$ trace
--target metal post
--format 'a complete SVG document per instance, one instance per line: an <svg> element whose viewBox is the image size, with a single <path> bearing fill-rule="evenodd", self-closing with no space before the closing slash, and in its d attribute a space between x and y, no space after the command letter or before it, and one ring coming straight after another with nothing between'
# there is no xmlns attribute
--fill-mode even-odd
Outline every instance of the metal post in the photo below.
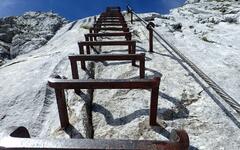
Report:
<svg viewBox="0 0 240 150"><path fill-rule="evenodd" d="M55 91L57 102L58 109L59 115L61 126L61 128L64 128L68 126L69 124L68 114L67 109L65 97L64 89L57 89L56 87Z"/></svg>
<svg viewBox="0 0 240 150"><path fill-rule="evenodd" d="M73 79L79 79L78 70L77 65L77 61L70 59L71 66L72 76ZM74 89L75 91L75 93L80 93L80 90L78 89Z"/></svg>
<svg viewBox="0 0 240 150"><path fill-rule="evenodd" d="M143 60L141 61L140 59L140 78L144 78L145 76L145 53L141 53L142 57L143 55Z"/></svg>
<svg viewBox="0 0 240 150"><path fill-rule="evenodd" d="M84 55L84 46L82 44L78 43L79 47L80 54ZM85 61L82 60L81 63L81 68L84 70L86 70Z"/></svg>
<svg viewBox="0 0 240 150"><path fill-rule="evenodd" d="M96 15L95 17L94 15L94 23L96 23L97 19Z"/></svg>
<svg viewBox="0 0 240 150"><path fill-rule="evenodd" d="M153 52L153 29L155 26L155 25L153 22L149 22L147 26L147 28L149 31L149 52Z"/></svg>
<svg viewBox="0 0 240 150"><path fill-rule="evenodd" d="M87 54L90 54L90 46L88 45L86 46L87 52ZM89 41L89 37L85 36L85 41Z"/></svg>
<svg viewBox="0 0 240 150"><path fill-rule="evenodd" d="M129 14L130 12L131 24L133 24L133 13L130 7L128 5L127 7L127 13Z"/></svg>
<svg viewBox="0 0 240 150"><path fill-rule="evenodd" d="M155 77L154 80L155 85L154 86L152 89L151 95L150 110L150 117L149 122L150 120L150 126L153 126L157 125L157 113L158 103L159 87L160 81L160 77Z"/></svg>
<svg viewBox="0 0 240 150"><path fill-rule="evenodd" d="M133 14L131 10L131 24L133 24Z"/></svg>
<svg viewBox="0 0 240 150"><path fill-rule="evenodd" d="M136 54L136 44L135 42L132 46L130 53L131 54ZM136 61L134 60L132 60L132 65L135 66L136 66Z"/></svg>

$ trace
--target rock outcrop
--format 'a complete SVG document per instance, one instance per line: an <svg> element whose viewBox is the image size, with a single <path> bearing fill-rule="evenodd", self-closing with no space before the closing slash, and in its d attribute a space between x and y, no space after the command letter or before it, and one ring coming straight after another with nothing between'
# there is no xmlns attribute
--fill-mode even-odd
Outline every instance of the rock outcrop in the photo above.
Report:
<svg viewBox="0 0 240 150"><path fill-rule="evenodd" d="M20 54L24 54L39 48L48 42L48 40L52 38L56 32L57 31L67 22L66 19L63 18L51 12L44 13L38 12L27 12L21 16L14 17L14 16L10 17L0 18L0 59L3 63L3 59L8 58L8 59L13 58Z"/></svg>

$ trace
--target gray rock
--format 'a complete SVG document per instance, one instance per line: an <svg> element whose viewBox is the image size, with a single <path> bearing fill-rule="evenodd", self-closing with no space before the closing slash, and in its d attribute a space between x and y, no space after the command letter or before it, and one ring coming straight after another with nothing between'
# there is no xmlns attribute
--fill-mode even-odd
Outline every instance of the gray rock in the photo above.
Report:
<svg viewBox="0 0 240 150"><path fill-rule="evenodd" d="M173 32L176 31L181 31L182 27L182 24L180 23L174 23L170 25Z"/></svg>
<svg viewBox="0 0 240 150"><path fill-rule="evenodd" d="M5 47L1 49L1 57L3 58L9 55L13 58L20 54L23 54L39 48L48 42L63 25L67 23L66 19L63 18L51 12L44 13L38 12L27 12L21 16L0 18L0 42L9 43L10 45L10 49ZM7 49L8 53L5 53Z"/></svg>
<svg viewBox="0 0 240 150"><path fill-rule="evenodd" d="M8 48L7 50L7 48L0 45L0 61L1 59L0 67L3 63L3 59L5 58L9 58Z"/></svg>
<svg viewBox="0 0 240 150"><path fill-rule="evenodd" d="M230 15L226 15L224 18L223 22L234 23L236 23L237 25L238 21L238 16L229 14Z"/></svg>

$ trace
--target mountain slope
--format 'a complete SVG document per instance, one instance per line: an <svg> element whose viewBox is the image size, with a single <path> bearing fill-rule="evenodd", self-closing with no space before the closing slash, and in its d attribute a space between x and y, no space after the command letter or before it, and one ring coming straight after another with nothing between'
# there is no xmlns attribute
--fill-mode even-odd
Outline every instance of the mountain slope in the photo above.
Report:
<svg viewBox="0 0 240 150"><path fill-rule="evenodd" d="M221 100L185 63L172 52L167 50L155 39L154 44L154 53L148 53L148 31L136 20L132 26L129 22L130 29L133 33L133 39L137 41L137 53L146 53L146 78L163 75L161 80L158 111L158 122L161 126L149 127L148 122L149 97L151 92L144 90L94 90L92 108L89 107L90 93L84 90L80 97L76 95L71 91L66 91L69 114L72 126L65 131L61 130L58 115L54 91L47 86L47 80L51 77L58 76L71 79L70 63L67 55L74 55L79 53L77 43L84 40L84 33L88 33L87 28L93 24L93 17L80 20L70 23L61 28L48 43L39 49L19 56L0 67L0 97L1 101L0 114L0 129L13 125L22 125L27 127L32 135L36 137L65 138L88 138L92 136L90 129L94 131L93 138L128 139L168 139L171 128L184 128L190 136L191 148L206 149L240 149L240 141L239 121L233 119L240 119L239 115ZM236 99L240 97L238 93L240 87L239 76L239 57L237 48L239 47L239 5L234 2L218 3L214 2L188 4L180 8L174 9L170 14L166 16L150 13L140 15L145 18L154 18L157 30L180 50ZM104 78L111 79L138 78L138 67L132 67L130 62L100 62L96 63L88 62L88 67L90 74L79 69L80 79L87 79L94 75L96 79ZM96 47L95 49L102 53L127 53L126 47ZM226 11L222 13L222 6L226 6ZM233 116L227 117L227 109ZM88 114L92 109L92 118ZM128 21L130 16L125 15ZM93 126L88 122L92 120ZM231 19L226 19L229 15Z"/></svg>

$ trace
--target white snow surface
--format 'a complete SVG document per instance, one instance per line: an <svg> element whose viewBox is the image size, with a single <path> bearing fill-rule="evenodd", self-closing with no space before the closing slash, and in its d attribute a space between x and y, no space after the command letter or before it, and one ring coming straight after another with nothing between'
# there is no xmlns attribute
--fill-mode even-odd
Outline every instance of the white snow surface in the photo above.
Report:
<svg viewBox="0 0 240 150"><path fill-rule="evenodd" d="M168 140L170 129L177 128L184 129L189 133L191 149L227 149L236 150L240 149L240 116L232 109L203 81L179 58L170 50L166 50L158 41L154 39L154 53L148 53L148 31L138 21L133 24L128 23L133 35L133 39L137 41L137 53L146 53L146 78L162 75L159 98L158 111L158 122L161 126L150 127L148 117L150 94L148 90L94 90L92 116L94 135L94 139L131 139ZM55 74L71 79L70 63L67 56L79 54L77 42L84 40L84 34L89 32L85 29L92 25L93 17L70 23L65 26L44 46L27 54L22 55L0 67L0 126L1 130L9 126L26 126L34 137L49 138L88 138L89 125L87 121L87 106L84 96L79 97L70 90L66 91L69 115L72 127L69 133L64 132L60 127L54 90L47 86L48 79ZM240 103L240 75L239 48L240 44L239 11L239 2L226 2L222 3L212 2L201 3L187 4L180 8L175 9L168 15L151 15L153 13L141 14L142 17L148 17L155 16L156 30L176 47ZM108 62L88 63L88 68L93 70L96 79L116 79L139 78L138 67L131 66L131 62ZM110 47L95 48L102 53L127 53L126 47ZM89 75L79 68L80 79L88 79ZM174 30L171 25L179 23L183 26L180 30ZM226 5L226 12L232 12L224 15L218 10ZM225 21L228 16L238 20L233 23ZM84 90L82 94L88 97L88 93ZM127 21L130 16L126 16Z"/></svg>

